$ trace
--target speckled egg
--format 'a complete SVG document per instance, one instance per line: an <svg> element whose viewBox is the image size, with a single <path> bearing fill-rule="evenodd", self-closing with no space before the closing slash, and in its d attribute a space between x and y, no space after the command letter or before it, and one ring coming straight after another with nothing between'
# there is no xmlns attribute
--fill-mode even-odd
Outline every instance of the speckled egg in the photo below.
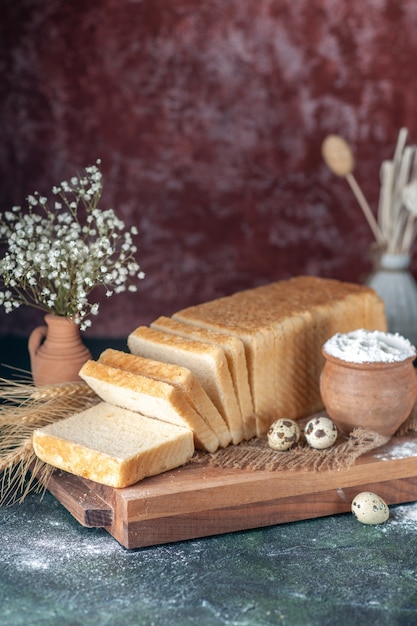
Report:
<svg viewBox="0 0 417 626"><path fill-rule="evenodd" d="M352 502L351 508L352 512L359 522L364 524L375 525L383 523L387 521L389 517L389 508L385 501L381 497L374 493L370 492L361 492L356 496Z"/></svg>
<svg viewBox="0 0 417 626"><path fill-rule="evenodd" d="M312 448L319 449L325 449L331 447L335 442L338 435L338 431L336 426L330 418L322 416L316 417L309 420L305 426L304 433L306 441Z"/></svg>
<svg viewBox="0 0 417 626"><path fill-rule="evenodd" d="M300 440L300 430L298 424L294 420L282 418L274 422L270 427L267 434L268 444L273 450L284 451L289 449Z"/></svg>

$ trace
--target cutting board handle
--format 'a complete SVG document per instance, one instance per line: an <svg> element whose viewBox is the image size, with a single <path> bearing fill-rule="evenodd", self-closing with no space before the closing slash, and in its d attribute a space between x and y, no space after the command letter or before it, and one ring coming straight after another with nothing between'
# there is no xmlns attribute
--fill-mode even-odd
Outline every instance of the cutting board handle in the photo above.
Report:
<svg viewBox="0 0 417 626"><path fill-rule="evenodd" d="M55 471L49 478L46 485L47 489L61 502L79 523L86 527L95 528L103 527L106 528L110 527L113 523L114 518L113 511L100 497L89 488L86 481L74 475L59 471Z"/></svg>

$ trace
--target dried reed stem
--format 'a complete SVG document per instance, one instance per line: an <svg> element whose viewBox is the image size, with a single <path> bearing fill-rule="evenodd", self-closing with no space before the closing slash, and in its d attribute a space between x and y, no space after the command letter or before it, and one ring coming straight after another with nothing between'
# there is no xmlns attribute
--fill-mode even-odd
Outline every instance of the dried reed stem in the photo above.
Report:
<svg viewBox="0 0 417 626"><path fill-rule="evenodd" d="M380 175L381 189L380 193L378 211L378 221L385 240L387 241L390 239L391 235L392 222L390 218L390 189L392 188L394 171L393 165L391 161L386 160L381 164Z"/></svg>
<svg viewBox="0 0 417 626"><path fill-rule="evenodd" d="M415 146L406 146L408 131L402 127L399 132L393 158L382 163L380 171L381 186L378 210L378 222L385 241L383 251L393 254L410 254L416 235L415 216L410 213L404 205L403 198L404 188L417 178L417 154Z"/></svg>

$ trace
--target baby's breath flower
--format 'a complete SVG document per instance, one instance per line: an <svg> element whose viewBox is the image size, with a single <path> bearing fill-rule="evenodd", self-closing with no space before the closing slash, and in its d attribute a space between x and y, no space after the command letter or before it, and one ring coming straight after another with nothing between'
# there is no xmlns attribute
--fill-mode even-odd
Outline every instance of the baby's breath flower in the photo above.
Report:
<svg viewBox="0 0 417 626"><path fill-rule="evenodd" d="M88 300L94 287L103 286L107 297L126 291L137 292L137 283L146 276L134 257L137 250L132 240L132 235L137 235L136 226L126 229L123 221L117 217L113 209L101 210L99 206L102 190L102 174L99 168L100 159L95 164L85 168L85 175L71 178L52 188L52 192L56 197L50 209L47 198L35 192L27 197L28 209L26 213L18 205L0 215L0 239L6 243L7 250L0 262L0 305L8 313L22 305L29 305L49 313L70 317L84 330L92 324L88 317L98 314L99 304ZM82 224L78 213L81 207L84 219Z"/></svg>

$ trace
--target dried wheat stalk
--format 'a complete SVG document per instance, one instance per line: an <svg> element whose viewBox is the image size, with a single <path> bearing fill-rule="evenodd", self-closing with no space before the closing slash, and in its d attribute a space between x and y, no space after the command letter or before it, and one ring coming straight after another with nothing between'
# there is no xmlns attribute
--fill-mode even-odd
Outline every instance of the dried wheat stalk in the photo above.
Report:
<svg viewBox="0 0 417 626"><path fill-rule="evenodd" d="M30 383L9 381L5 379L0 379L0 506L23 500L30 491L43 489L52 468L36 457L32 444L32 434L35 429L62 419L96 404L99 400L93 391L84 383L69 383L37 387Z"/></svg>

